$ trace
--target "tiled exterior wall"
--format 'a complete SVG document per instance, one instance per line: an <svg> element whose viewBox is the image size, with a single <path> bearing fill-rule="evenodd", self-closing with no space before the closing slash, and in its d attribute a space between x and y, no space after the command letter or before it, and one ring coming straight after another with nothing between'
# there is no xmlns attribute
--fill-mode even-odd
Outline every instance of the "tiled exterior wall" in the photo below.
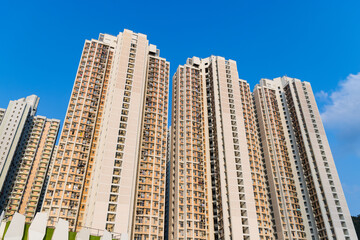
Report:
<svg viewBox="0 0 360 240"><path fill-rule="evenodd" d="M38 96L33 95L14 101L10 101L0 126L0 137L1 135L0 145L0 211L4 210L9 200L15 178L20 166L20 162L23 156L22 155L26 147L26 142L28 138L36 111L39 100Z"/></svg>
<svg viewBox="0 0 360 240"><path fill-rule="evenodd" d="M205 152L204 145L204 124L203 113L204 109L202 91L203 87L201 78L200 69L189 64L179 67L173 78L173 101L171 137L171 148L170 155L171 167L170 171L169 220L169 239L207 239L209 227L209 216L207 196L206 192L207 184L204 156Z"/></svg>
<svg viewBox="0 0 360 240"><path fill-rule="evenodd" d="M76 226L82 226L83 213L86 207L88 189L94 162L94 157L97 145L99 126L102 116L102 110L104 103L104 97L106 93L110 69L113 56L113 50L110 44L95 40L90 41L86 41L84 47L70 100L58 146L57 156L51 173L50 174L49 185L47 189L42 210L50 212L49 225L54 226L60 217L69 221L71 229L74 231Z"/></svg>
<svg viewBox="0 0 360 240"><path fill-rule="evenodd" d="M166 159L169 69L169 62L159 56L159 51L154 45L150 45L145 35L126 30L116 37L102 33L98 40L86 41L80 63L59 143L56 159L49 179L49 183L42 210L50 212L49 225L54 226L60 217L68 220L72 229L77 231L84 227L94 229L105 229L115 233L126 234L132 239L164 239Z"/></svg>
<svg viewBox="0 0 360 240"><path fill-rule="evenodd" d="M301 214L297 189L294 179L295 176L291 166L292 164L289 157L289 152L285 140L285 134L280 115L278 102L276 96L276 89L269 87L265 84L261 84L261 86L257 86L254 91L254 95L256 106L257 114L259 118L260 134L265 162L265 168L267 172L268 182L269 186L275 224L274 229L274 235L276 239L306 239L305 229L303 223L305 218Z"/></svg>
<svg viewBox="0 0 360 240"><path fill-rule="evenodd" d="M36 211L41 204L41 194L44 188L46 188L46 177L52 155L59 128L59 120L45 119L47 118L38 116L33 119L28 136L26 140L25 147L21 154L21 158L19 162L19 167L15 176L15 180L11 189L9 201L6 208L6 215L4 216L11 217L16 211L26 216L26 222L31 222L35 215Z"/></svg>

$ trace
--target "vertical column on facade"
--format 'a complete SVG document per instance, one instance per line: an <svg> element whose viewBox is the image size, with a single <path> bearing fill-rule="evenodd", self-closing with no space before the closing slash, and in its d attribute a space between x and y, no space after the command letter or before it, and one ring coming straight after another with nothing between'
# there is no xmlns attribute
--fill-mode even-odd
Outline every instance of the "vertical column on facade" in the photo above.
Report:
<svg viewBox="0 0 360 240"><path fill-rule="evenodd" d="M208 84L209 80L207 74L209 70L205 68L209 65L208 59L201 59L201 70L200 72L201 76L201 80L200 95L202 99L201 110L197 117L200 118L199 120L203 129L203 137L204 141L201 146L204 150L203 164L204 168L204 186L206 202L205 203L206 219L205 217L206 227L206 239L211 240L216 239L216 228L214 213L216 212L214 209L214 202L213 200L216 195L213 190L214 186L212 186L212 161L214 157L214 153L210 151L211 142L210 138L215 136L211 134L210 127L210 122L209 120L212 116L212 112L208 110L210 106L206 103L209 101L208 90ZM196 61L198 60L194 57L192 61Z"/></svg>
<svg viewBox="0 0 360 240"><path fill-rule="evenodd" d="M288 151L285 140L284 130L282 124L275 90L271 86L267 86L265 80L259 85L255 86L254 94L257 112L260 128L260 133L267 174L269 181L271 196L271 201L273 208L273 212L275 223L275 239L306 239L303 216L301 214L298 195Z"/></svg>
<svg viewBox="0 0 360 240"><path fill-rule="evenodd" d="M205 146L207 158L208 172L209 177L208 181L209 189L209 198L208 196L210 216L213 223L213 238L218 239L224 235L223 231L222 210L223 212L221 190L219 163L218 159L219 157L219 153L217 148L218 144L218 136L215 108L216 107L214 85L217 83L213 80L214 76L214 68L216 72L216 65L209 65L211 58L201 60L203 61L203 70L204 87L203 91L204 99L204 106L205 130L206 136Z"/></svg>
<svg viewBox="0 0 360 240"><path fill-rule="evenodd" d="M40 195L40 199L41 205L39 204L37 208L36 212L40 212L42 211L42 207L44 202L45 195L47 191L48 185L49 187L49 182L52 171L57 155L57 153L58 145L54 145L54 147L48 168L47 170L43 188ZM57 139L56 137L55 141L56 143L56 139Z"/></svg>
<svg viewBox="0 0 360 240"><path fill-rule="evenodd" d="M84 201L82 194L84 188L88 183L91 173L88 176L87 169L93 160L90 156L95 149L97 140L94 135L97 120L100 106L102 107L103 91L106 87L106 70L113 60L109 56L112 50L109 45L97 40L85 41L85 43L78 70L66 115L60 140L56 160L53 167L48 187L43 206L43 211L49 211L49 225L54 226L60 217L69 221L71 230L75 230L77 223L80 209L85 205L81 205L81 201Z"/></svg>
<svg viewBox="0 0 360 240"><path fill-rule="evenodd" d="M286 83L284 88L287 105L290 114L296 140L296 145L298 149L303 172L310 197L312 210L316 223L319 239L329 239L330 237L338 239L356 239L356 235L348 208L328 142L326 135L311 87L309 83L294 79L284 77L282 80Z"/></svg>
<svg viewBox="0 0 360 240"><path fill-rule="evenodd" d="M169 198L170 190L170 170L171 166L170 161L170 157L171 151L170 153L171 147L171 126L169 126L169 127L167 130L167 146L166 165L166 177L165 204L165 212L164 237L165 240L168 240L169 230L169 220L170 202Z"/></svg>
<svg viewBox="0 0 360 240"><path fill-rule="evenodd" d="M151 52L148 58L146 85L144 99L144 112L142 126L142 134L140 148L141 155L139 159L138 166L134 216L133 229L133 238L138 240L147 239L164 239L165 197L165 190L167 131L168 97L169 71L169 63L165 59L158 56L157 52ZM150 48L154 46L150 45Z"/></svg>
<svg viewBox="0 0 360 240"><path fill-rule="evenodd" d="M267 189L268 188L265 171L265 164L261 156L260 147L260 142L258 134L258 123L253 99L249 84L243 80L239 80L241 100L242 103L245 127L251 172L254 194L259 232L260 239L265 240L275 240L273 229L271 214L271 206L269 200L269 193Z"/></svg>

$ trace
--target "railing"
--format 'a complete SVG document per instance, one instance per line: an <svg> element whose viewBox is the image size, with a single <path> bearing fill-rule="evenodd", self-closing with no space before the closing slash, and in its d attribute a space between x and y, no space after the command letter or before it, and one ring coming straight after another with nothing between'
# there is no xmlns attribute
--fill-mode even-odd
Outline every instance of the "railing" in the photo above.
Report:
<svg viewBox="0 0 360 240"><path fill-rule="evenodd" d="M90 234L93 236L103 236L103 234L105 230L102 229L98 229L84 226L81 228L84 228L90 230ZM121 238L121 233L110 232L112 236L112 239L120 240Z"/></svg>

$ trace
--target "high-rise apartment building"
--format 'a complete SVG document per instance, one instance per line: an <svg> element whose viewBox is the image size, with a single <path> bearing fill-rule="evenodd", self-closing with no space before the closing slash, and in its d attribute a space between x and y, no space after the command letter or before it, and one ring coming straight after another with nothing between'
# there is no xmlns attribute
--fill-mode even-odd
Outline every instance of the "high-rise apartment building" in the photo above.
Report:
<svg viewBox="0 0 360 240"><path fill-rule="evenodd" d="M30 222L41 206L41 195L46 187L45 179L59 128L59 120L46 118L41 116L35 116L36 110L39 100L37 96L33 95L26 98L20 99L16 101L10 101L9 105L5 112L0 128L2 156L2 171L1 175L2 183L0 202L1 210L5 210L5 216L10 219L15 212L19 212L26 215L26 221Z"/></svg>
<svg viewBox="0 0 360 240"><path fill-rule="evenodd" d="M273 80L278 86L286 102L285 107L279 104L279 108L283 107L284 115L283 122L288 123L287 127L290 144L294 144L295 152L293 150L294 163L297 165L295 174L299 177L300 185L306 186L306 190L301 190L302 193L306 193L307 196L302 196L305 201L305 209L308 216L307 220L312 228L310 232L317 235L319 239L357 239L352 220L342 188L320 115L310 83L286 77Z"/></svg>
<svg viewBox="0 0 360 240"><path fill-rule="evenodd" d="M41 116L35 116L31 124L31 128L27 136L26 145L21 154L19 165L10 194L6 209L6 216L11 216L16 212L26 215L26 222L31 222L34 217L36 212L40 211L42 203L42 195L46 188L46 179L48 172L49 164L51 163L51 159L59 128L60 121L55 119L47 119Z"/></svg>
<svg viewBox="0 0 360 240"><path fill-rule="evenodd" d="M210 177L209 168L211 167L205 165L207 162L203 160L205 157L205 132L203 115L204 109L203 103L204 99L202 92L203 86L200 70L200 59L194 58L188 60L187 65L179 66L173 78L172 112L171 137L170 166L171 164L170 175L169 208L169 239L207 239L210 235L208 231L213 221L209 216L212 206L209 201L211 198L211 189L208 183Z"/></svg>
<svg viewBox="0 0 360 240"><path fill-rule="evenodd" d="M168 103L169 62L162 58L156 46L149 43L145 35L126 30L117 36L101 34L98 40L86 41L72 92L56 157L42 209L50 213L49 225L54 225L59 218L68 219L71 229L78 230L83 227L98 229L106 229L112 232L128 235L129 239L163 239L165 211L165 183Z"/></svg>
<svg viewBox="0 0 360 240"><path fill-rule="evenodd" d="M194 57L179 67L173 77L172 112L171 126L168 130L169 62L162 58L157 47L149 43L146 35L125 30L116 36L101 33L98 39L86 40L81 57L58 145L55 147L60 121L35 115L39 100L35 95L10 102L7 109L0 109L0 208L10 220L15 211L25 215L28 223L40 209L49 213L48 226L55 226L60 218L68 220L72 231L88 228L94 233L106 229L122 239L219 240L237 239L248 240L327 240L331 239L357 240L350 214L320 116L310 84L293 78L262 79L251 93L249 83L238 78L237 62L214 56L202 59Z"/></svg>
<svg viewBox="0 0 360 240"><path fill-rule="evenodd" d="M259 235L249 159L241 99L239 81L235 61L213 56L205 59L193 58L188 60L186 65L179 67L173 78L173 110L171 146L170 206L169 239L250 239L250 235L255 239L259 239Z"/></svg>
<svg viewBox="0 0 360 240"><path fill-rule="evenodd" d="M270 195L274 224L274 235L276 239L308 239L310 232L307 223L306 214L301 193L300 185L297 177L295 176L296 168L294 160L290 154L293 149L288 147L287 142L286 128L282 120L283 114L282 107L278 103L284 103L279 95L277 89L273 89L265 82L261 80L261 84L256 86L254 90L254 99L256 107L256 113L258 117L260 139L261 139L263 159L264 163L264 169L267 173L267 183L270 190Z"/></svg>
<svg viewBox="0 0 360 240"><path fill-rule="evenodd" d="M107 96L99 146L96 158L96 165L88 211L86 217L87 221L85 225L95 228L105 228L117 233L128 233L131 239L162 239L164 232L165 204L165 173L166 159L169 63L159 56L159 52L154 45L149 45L145 35L125 32L119 38L119 42L115 56L109 87L112 91Z"/></svg>
<svg viewBox="0 0 360 240"><path fill-rule="evenodd" d="M271 197L271 204L275 221L274 234L277 239L357 239L351 218L326 136L310 84L293 78L283 77L272 80L262 79L254 90L254 98L258 117L260 138L262 139L262 149Z"/></svg>
<svg viewBox="0 0 360 240"><path fill-rule="evenodd" d="M72 231L77 225L82 226L83 217L87 206L86 202L89 194L89 185L94 165L94 159L98 141L100 128L110 73L110 70L113 58L114 44L114 37L106 35L100 35L99 40L86 41L84 47L70 99L58 145L57 154L49 177L49 181L43 204L42 211L49 211L49 225L54 226L60 217L69 221Z"/></svg>
<svg viewBox="0 0 360 240"><path fill-rule="evenodd" d="M249 158L254 195L260 239L265 240L274 239L274 235L272 217L271 205L269 204L270 200L268 186L268 179L264 162L261 151L260 139L258 129L258 122L253 97L248 83L243 80L239 80L241 101L243 108L243 114L245 126L245 131L247 142Z"/></svg>
<svg viewBox="0 0 360 240"><path fill-rule="evenodd" d="M9 170L11 164L12 164L16 151L17 147L23 147L24 143L25 142L21 142L21 137L24 130L28 126L31 121L32 117L35 115L39 99L37 96L33 95L24 98L10 102L3 116L2 121L0 127L0 137L1 135L0 144L0 188L2 192L3 190ZM15 174L15 171L10 170L10 174ZM19 159L15 159L16 162Z"/></svg>
<svg viewBox="0 0 360 240"><path fill-rule="evenodd" d="M272 80L262 79L251 94L248 82L239 79L235 61L213 56L203 59L194 57L178 68L173 78L173 96L169 188L169 220L168 239L357 239L351 218L341 186L312 91L309 83L285 77Z"/></svg>

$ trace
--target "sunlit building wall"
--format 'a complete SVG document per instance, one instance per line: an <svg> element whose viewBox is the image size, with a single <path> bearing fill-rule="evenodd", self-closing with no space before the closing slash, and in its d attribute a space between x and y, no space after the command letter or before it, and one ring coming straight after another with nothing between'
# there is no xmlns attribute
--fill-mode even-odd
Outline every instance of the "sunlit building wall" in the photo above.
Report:
<svg viewBox="0 0 360 240"><path fill-rule="evenodd" d="M84 227L94 229L105 229L115 233L126 234L132 239L163 239L165 211L165 187L169 70L169 62L160 56L160 52L155 45L149 44L146 35L125 30L116 36L101 33L98 40L86 40L66 115L63 129L60 139L56 158L49 180L49 184L42 209L50 214L49 225L54 226L60 217L69 220L71 230L79 230Z"/></svg>

